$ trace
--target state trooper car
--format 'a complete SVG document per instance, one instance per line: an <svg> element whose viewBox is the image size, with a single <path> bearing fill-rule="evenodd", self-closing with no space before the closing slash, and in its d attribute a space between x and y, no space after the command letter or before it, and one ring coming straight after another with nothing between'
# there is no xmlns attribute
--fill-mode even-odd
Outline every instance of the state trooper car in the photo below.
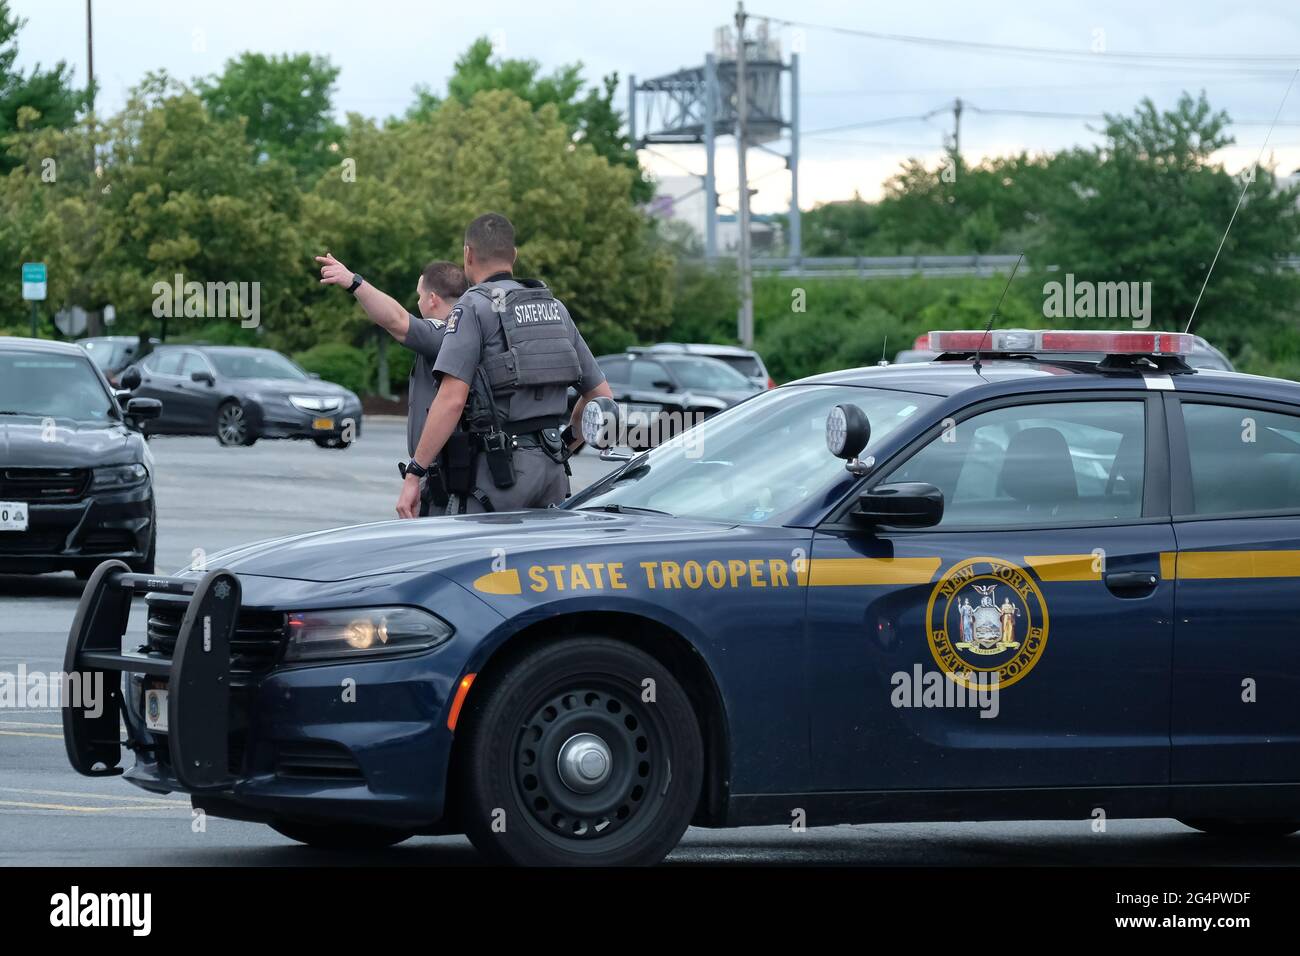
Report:
<svg viewBox="0 0 1300 956"><path fill-rule="evenodd" d="M151 792L184 792L206 813L264 823L311 845L386 846L414 834L464 833L492 859L527 864L654 863L671 850L688 826L901 821L1173 817L1210 833L1286 834L1300 827L1300 642L1295 629L1300 553L1300 384L1188 366L1189 335L1145 332L957 331L931 334L934 362L823 374L763 393L623 465L555 510L383 522L298 536L224 552L205 570L153 578L106 561L90 579L69 638L67 671L122 673L121 694L100 715L64 710L68 757L82 774L123 774L119 712L134 759L125 779ZM121 650L133 596L148 595L145 646ZM609 409L598 402L585 421L588 440L608 445Z"/></svg>

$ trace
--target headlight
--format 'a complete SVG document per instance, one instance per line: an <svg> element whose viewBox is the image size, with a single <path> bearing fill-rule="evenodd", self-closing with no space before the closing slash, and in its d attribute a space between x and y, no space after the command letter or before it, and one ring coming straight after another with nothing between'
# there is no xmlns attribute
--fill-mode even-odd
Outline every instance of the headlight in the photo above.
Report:
<svg viewBox="0 0 1300 956"><path fill-rule="evenodd" d="M148 476L148 472L143 464L134 464L96 468L93 475L92 490L102 490L129 487L140 483Z"/></svg>
<svg viewBox="0 0 1300 956"><path fill-rule="evenodd" d="M289 638L284 661L334 659L423 650L437 646L450 638L453 630L446 622L422 610L404 607L387 607L295 612L289 615Z"/></svg>

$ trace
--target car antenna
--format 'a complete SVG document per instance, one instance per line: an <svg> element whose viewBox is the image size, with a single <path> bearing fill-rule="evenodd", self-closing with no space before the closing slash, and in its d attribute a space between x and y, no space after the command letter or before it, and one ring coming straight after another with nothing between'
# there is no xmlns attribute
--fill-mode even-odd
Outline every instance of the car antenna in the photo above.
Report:
<svg viewBox="0 0 1300 956"><path fill-rule="evenodd" d="M886 334L882 347L882 354L878 365L882 367L886 366L890 363L886 360L888 337Z"/></svg>
<svg viewBox="0 0 1300 956"><path fill-rule="evenodd" d="M1206 274L1183 333L1189 333L1197 310L1214 268L1222 251L1250 184L1254 182L1257 170L1274 128L1283 110L1286 101L1300 71L1298 68L1293 73L1270 126L1267 132L1249 176L1245 179L1237 203Z"/></svg>
<svg viewBox="0 0 1300 956"><path fill-rule="evenodd" d="M985 341L988 337L1001 305L1012 281L1024 257L1023 251L1019 256L1005 285L997 304L992 312L988 323L975 353L973 367L977 374L981 371L980 353Z"/></svg>

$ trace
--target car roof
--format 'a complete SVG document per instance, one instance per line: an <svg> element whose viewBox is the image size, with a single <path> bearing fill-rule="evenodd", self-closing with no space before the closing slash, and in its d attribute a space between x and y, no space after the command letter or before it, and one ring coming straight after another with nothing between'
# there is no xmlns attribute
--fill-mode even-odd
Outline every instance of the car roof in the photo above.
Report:
<svg viewBox="0 0 1300 956"><path fill-rule="evenodd" d="M0 336L0 349L12 351L27 351L36 353L59 354L71 354L85 357L86 352L74 343L23 337Z"/></svg>
<svg viewBox="0 0 1300 956"><path fill-rule="evenodd" d="M947 397L975 388L990 388L992 392L1050 391L1065 388L1154 389L1151 378L1170 378L1174 391L1204 392L1300 403L1300 383L1231 371L1204 368L1171 374L1152 370L1146 374L1101 370L1095 362L1051 361L1044 358L1003 358L985 357L977 373L971 360L951 358L926 362L856 368L819 374L786 385L830 384L875 387Z"/></svg>
<svg viewBox="0 0 1300 956"><path fill-rule="evenodd" d="M642 348L641 351L652 351L669 353L676 352L706 356L721 355L736 357L745 357L758 356L755 351L738 346L721 344L699 343L685 343L665 342Z"/></svg>

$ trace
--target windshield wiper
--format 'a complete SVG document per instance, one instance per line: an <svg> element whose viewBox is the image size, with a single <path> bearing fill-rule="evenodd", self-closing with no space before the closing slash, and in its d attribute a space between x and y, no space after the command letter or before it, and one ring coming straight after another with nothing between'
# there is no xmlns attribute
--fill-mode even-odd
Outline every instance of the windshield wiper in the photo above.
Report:
<svg viewBox="0 0 1300 956"><path fill-rule="evenodd" d="M612 503L580 507L575 510L595 510L618 514L650 514L673 517L670 512L656 509Z"/></svg>

